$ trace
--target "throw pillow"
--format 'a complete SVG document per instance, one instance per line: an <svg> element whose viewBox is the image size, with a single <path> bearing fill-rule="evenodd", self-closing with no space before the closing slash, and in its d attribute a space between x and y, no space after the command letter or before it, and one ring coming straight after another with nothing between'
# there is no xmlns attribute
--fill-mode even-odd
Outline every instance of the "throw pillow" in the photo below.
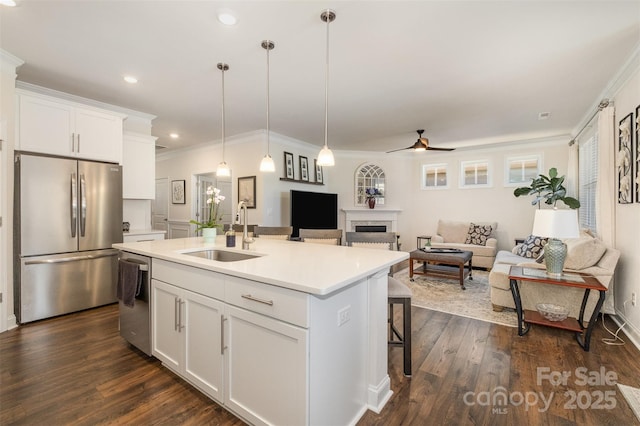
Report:
<svg viewBox="0 0 640 426"><path fill-rule="evenodd" d="M516 254L522 257L531 258L538 259L543 252L543 247L547 242L547 238L545 238L533 235L530 235L525 239L523 243L519 245Z"/></svg>
<svg viewBox="0 0 640 426"><path fill-rule="evenodd" d="M564 240L567 245L567 254L564 267L566 269L580 270L596 265L606 251L606 245L601 241L599 239L587 237Z"/></svg>
<svg viewBox="0 0 640 426"><path fill-rule="evenodd" d="M489 225L478 225L471 223L469 227L468 233L464 244L470 244L486 246L486 242L492 231L492 227Z"/></svg>

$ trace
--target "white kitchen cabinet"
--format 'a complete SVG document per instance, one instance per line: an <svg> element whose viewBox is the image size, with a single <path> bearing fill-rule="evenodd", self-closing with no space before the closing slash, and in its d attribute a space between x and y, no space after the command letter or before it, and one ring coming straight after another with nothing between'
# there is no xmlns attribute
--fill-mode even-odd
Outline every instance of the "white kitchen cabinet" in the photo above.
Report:
<svg viewBox="0 0 640 426"><path fill-rule="evenodd" d="M39 94L18 90L17 138L16 149L26 151L86 159L118 163L122 162L123 121L125 115Z"/></svg>
<svg viewBox="0 0 640 426"><path fill-rule="evenodd" d="M144 230L140 231L136 230L132 230L129 232L123 232L123 242L131 242L148 241L161 240L165 239L166 231L156 230Z"/></svg>
<svg viewBox="0 0 640 426"><path fill-rule="evenodd" d="M255 424L309 424L308 373L308 329L289 322L306 324L308 302L306 294L252 281L167 262L153 260L152 300L153 354L169 368L235 413ZM243 304L239 308L223 301Z"/></svg>
<svg viewBox="0 0 640 426"><path fill-rule="evenodd" d="M308 423L308 392L307 388L308 350L308 330L227 304L225 314L227 321L227 349L225 359L226 372L224 405L254 424L303 425Z"/></svg>
<svg viewBox="0 0 640 426"><path fill-rule="evenodd" d="M224 304L214 299L200 295L160 281L152 280L153 308L153 355L160 359L164 364L208 395L218 400L222 399L223 358L222 325Z"/></svg>
<svg viewBox="0 0 640 426"><path fill-rule="evenodd" d="M123 199L155 199L155 142L157 138L149 135L135 134L128 132L124 134L123 143L123 156L122 160L123 170Z"/></svg>

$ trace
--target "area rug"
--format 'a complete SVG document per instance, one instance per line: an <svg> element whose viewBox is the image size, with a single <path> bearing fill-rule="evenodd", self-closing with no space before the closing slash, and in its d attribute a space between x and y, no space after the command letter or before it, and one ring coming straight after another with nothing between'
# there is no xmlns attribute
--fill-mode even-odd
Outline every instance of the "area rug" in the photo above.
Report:
<svg viewBox="0 0 640 426"><path fill-rule="evenodd" d="M618 383L617 385L620 390L637 418L640 422L640 389Z"/></svg>
<svg viewBox="0 0 640 426"><path fill-rule="evenodd" d="M464 283L467 290L461 290L458 279L449 279L418 275L414 275L414 282L409 281L409 268L394 273L394 277L409 286L413 291L412 302L413 306L419 307L451 314L513 327L517 327L517 317L515 311L506 309L502 312L493 312L490 296L490 287L488 283L489 271L473 270L473 280L467 278Z"/></svg>

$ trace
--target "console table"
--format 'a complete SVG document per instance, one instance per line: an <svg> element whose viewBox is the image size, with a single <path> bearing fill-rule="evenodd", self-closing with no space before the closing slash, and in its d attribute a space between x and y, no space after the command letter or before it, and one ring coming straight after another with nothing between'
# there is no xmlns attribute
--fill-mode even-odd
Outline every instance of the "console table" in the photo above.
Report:
<svg viewBox="0 0 640 426"><path fill-rule="evenodd" d="M592 275L580 273L572 273L556 277L548 275L544 270L532 268L524 268L520 266L512 266L509 273L510 287L515 303L518 321L518 335L522 336L528 332L531 324L537 324L559 328L575 332L577 342L585 351L589 351L590 338L605 297L606 288ZM522 280L544 284L580 288L585 290L578 319L569 317L562 321L550 321L545 318L537 311L523 310L521 300L518 281ZM599 291L599 298L586 328L584 326L584 313L589 295L591 290Z"/></svg>

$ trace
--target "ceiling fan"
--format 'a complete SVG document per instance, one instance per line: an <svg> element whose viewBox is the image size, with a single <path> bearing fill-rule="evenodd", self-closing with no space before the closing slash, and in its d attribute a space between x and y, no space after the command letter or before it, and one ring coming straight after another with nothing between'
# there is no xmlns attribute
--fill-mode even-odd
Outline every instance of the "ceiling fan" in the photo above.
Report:
<svg viewBox="0 0 640 426"><path fill-rule="evenodd" d="M416 142L412 145L408 147L389 151L386 153L390 153L403 150L407 150L411 149L415 151L433 150L444 151L451 151L456 148L438 148L429 146L429 139L422 137L423 129L419 129L421 130L417 130L419 137Z"/></svg>

